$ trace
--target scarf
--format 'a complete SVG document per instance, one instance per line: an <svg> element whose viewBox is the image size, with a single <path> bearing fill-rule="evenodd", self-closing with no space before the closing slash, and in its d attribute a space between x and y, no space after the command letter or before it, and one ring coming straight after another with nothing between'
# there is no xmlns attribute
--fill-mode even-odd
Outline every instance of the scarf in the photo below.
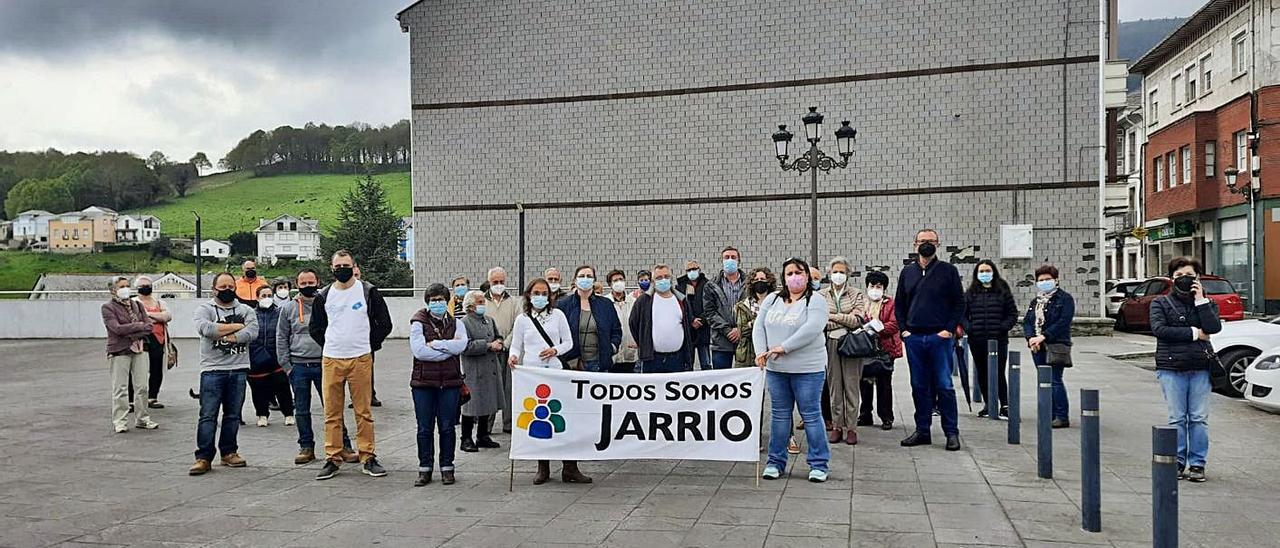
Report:
<svg viewBox="0 0 1280 548"><path fill-rule="evenodd" d="M1035 332L1036 336L1043 336L1043 326L1045 322L1045 310L1048 303L1056 293L1056 287L1052 292L1037 294L1034 306L1035 318Z"/></svg>

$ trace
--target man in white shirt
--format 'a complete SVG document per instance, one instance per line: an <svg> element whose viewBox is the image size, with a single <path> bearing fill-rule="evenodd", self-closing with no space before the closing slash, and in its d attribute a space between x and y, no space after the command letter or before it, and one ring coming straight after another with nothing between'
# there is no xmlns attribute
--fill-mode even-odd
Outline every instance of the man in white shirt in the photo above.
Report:
<svg viewBox="0 0 1280 548"><path fill-rule="evenodd" d="M692 330L693 316L684 295L675 290L671 269L666 264L658 264L652 270L652 290L644 294L634 303L628 323L637 345L641 373L686 371L690 369L694 344Z"/></svg>

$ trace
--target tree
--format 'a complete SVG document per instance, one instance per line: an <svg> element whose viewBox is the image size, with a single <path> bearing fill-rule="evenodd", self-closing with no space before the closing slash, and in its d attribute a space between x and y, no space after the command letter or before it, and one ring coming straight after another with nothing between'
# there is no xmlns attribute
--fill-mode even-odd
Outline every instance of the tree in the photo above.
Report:
<svg viewBox="0 0 1280 548"><path fill-rule="evenodd" d="M53 179L25 179L19 182L8 192L5 202L5 210L8 218L16 218L19 213L29 210L36 209L58 213L70 210L74 207L74 199L67 183L62 177Z"/></svg>
<svg viewBox="0 0 1280 548"><path fill-rule="evenodd" d="M5 199L8 193L19 181L17 173L13 168L6 166L0 166L0 215L5 215L4 206ZM4 216L7 219L12 217Z"/></svg>
<svg viewBox="0 0 1280 548"><path fill-rule="evenodd" d="M197 176L199 176L201 170L207 170L212 168L213 166L204 152L197 152L188 162L195 167ZM180 193L181 197L184 194Z"/></svg>
<svg viewBox="0 0 1280 548"><path fill-rule="evenodd" d="M160 151L156 150L149 155L146 161L146 166L151 169L157 174L160 174L160 172L164 167L170 163L170 162L166 155Z"/></svg>
<svg viewBox="0 0 1280 548"><path fill-rule="evenodd" d="M198 177L198 167L193 163L184 163L180 164L171 164L164 168L162 172L164 181L168 184L179 197L185 196L190 187Z"/></svg>
<svg viewBox="0 0 1280 548"><path fill-rule="evenodd" d="M152 258L168 258L172 256L173 247L171 239L167 236L161 236L151 242L149 248L150 254Z"/></svg>
<svg viewBox="0 0 1280 548"><path fill-rule="evenodd" d="M406 287L413 283L406 264L398 260L398 240L403 238L403 231L396 215L388 203L384 189L370 174L366 174L342 200L337 225L330 237L321 242L325 257L340 249L345 249L351 252L360 265L364 277L379 287Z"/></svg>
<svg viewBox="0 0 1280 548"><path fill-rule="evenodd" d="M251 256L256 254L256 237L253 232L243 231L238 231L230 235L229 240L232 255L240 255Z"/></svg>

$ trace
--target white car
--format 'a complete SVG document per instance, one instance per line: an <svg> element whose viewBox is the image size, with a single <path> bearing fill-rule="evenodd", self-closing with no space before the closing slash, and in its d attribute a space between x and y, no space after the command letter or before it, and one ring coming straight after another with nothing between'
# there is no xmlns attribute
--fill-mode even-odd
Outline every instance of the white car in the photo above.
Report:
<svg viewBox="0 0 1280 548"><path fill-rule="evenodd" d="M1106 305L1106 312L1109 317L1115 317L1119 315L1120 307L1133 289L1147 280L1144 279L1122 279L1118 280L1107 280L1105 283L1107 291L1104 297Z"/></svg>
<svg viewBox="0 0 1280 548"><path fill-rule="evenodd" d="M1247 369L1245 373L1246 388L1244 392L1245 399L1252 405L1273 413L1280 413L1280 346L1276 346L1258 356Z"/></svg>
<svg viewBox="0 0 1280 548"><path fill-rule="evenodd" d="M1246 382L1245 373L1249 366L1264 350L1273 348L1280 340L1280 315L1266 320L1245 320L1223 323L1222 331L1211 336L1211 343L1223 366L1224 371L1215 371L1213 380L1215 390L1232 397L1241 397L1245 395Z"/></svg>

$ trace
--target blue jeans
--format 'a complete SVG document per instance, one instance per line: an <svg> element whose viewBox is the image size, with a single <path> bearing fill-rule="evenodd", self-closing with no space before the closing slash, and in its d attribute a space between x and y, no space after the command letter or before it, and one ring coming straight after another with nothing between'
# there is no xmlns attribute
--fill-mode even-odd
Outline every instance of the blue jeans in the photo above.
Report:
<svg viewBox="0 0 1280 548"><path fill-rule="evenodd" d="M699 365L699 369L704 370L708 370L712 368L710 345L708 344L703 344L695 345L695 352Z"/></svg>
<svg viewBox="0 0 1280 548"><path fill-rule="evenodd" d="M932 412L936 404L940 414L943 432L948 436L958 435L958 411L951 374L953 362L956 358L954 339L941 337L935 334L913 334L903 339L911 377L912 397L915 409L914 415L916 431L927 436L931 434Z"/></svg>
<svg viewBox="0 0 1280 548"><path fill-rule="evenodd" d="M1051 366L1051 387L1052 401L1051 418L1055 420L1061 420L1068 421L1070 409L1068 393L1063 382L1064 367ZM1043 352L1032 352L1033 363L1038 366L1046 364L1047 354Z"/></svg>
<svg viewBox="0 0 1280 548"><path fill-rule="evenodd" d="M1161 385L1163 393L1168 409L1169 424L1177 428L1177 459L1180 469L1188 466L1205 467L1209 445L1208 427L1209 399L1212 389L1209 370L1182 371L1156 370L1156 376Z"/></svg>
<svg viewBox="0 0 1280 548"><path fill-rule="evenodd" d="M640 373L671 373L688 371L689 369L684 360L684 354L680 352L666 353L661 353L655 352L653 360L641 362Z"/></svg>
<svg viewBox="0 0 1280 548"><path fill-rule="evenodd" d="M827 471L830 452L824 424L821 414L821 400L826 372L802 373L782 373L766 370L767 387L770 395L771 419L769 447L767 464L785 471L788 455L786 449L792 432L793 408L798 407L804 425L807 442L806 462L812 470Z"/></svg>
<svg viewBox="0 0 1280 548"><path fill-rule="evenodd" d="M581 365L585 371L594 372L608 372L610 368L609 365L603 364L598 358L592 361L580 360Z"/></svg>
<svg viewBox="0 0 1280 548"><path fill-rule="evenodd" d="M459 414L461 391L460 386L450 388L412 388L412 395L417 426L417 447L419 463L419 472L429 472L433 471L434 455L434 430L438 425L440 444L439 451L440 471L454 471L455 448L457 440L455 428Z"/></svg>
<svg viewBox="0 0 1280 548"><path fill-rule="evenodd" d="M217 416L220 406L222 410L222 429L217 448L223 458L238 451L237 437L246 390L247 369L234 371L203 371L200 376L200 409L196 437L197 447L194 458L212 460L215 454L214 439L217 432Z"/></svg>
<svg viewBox="0 0 1280 548"><path fill-rule="evenodd" d="M314 386L318 399L323 407L323 399L321 383L322 371L320 362L313 363L294 363L289 375L290 384L292 388L294 400L294 415L299 436L298 442L301 449L314 449L314 432L311 420L311 390ZM344 426L343 431L343 447L350 450L351 443Z"/></svg>
<svg viewBox="0 0 1280 548"><path fill-rule="evenodd" d="M714 369L728 369L732 368L735 358L735 352L731 351L717 351L713 350L711 355L712 357L712 365Z"/></svg>

